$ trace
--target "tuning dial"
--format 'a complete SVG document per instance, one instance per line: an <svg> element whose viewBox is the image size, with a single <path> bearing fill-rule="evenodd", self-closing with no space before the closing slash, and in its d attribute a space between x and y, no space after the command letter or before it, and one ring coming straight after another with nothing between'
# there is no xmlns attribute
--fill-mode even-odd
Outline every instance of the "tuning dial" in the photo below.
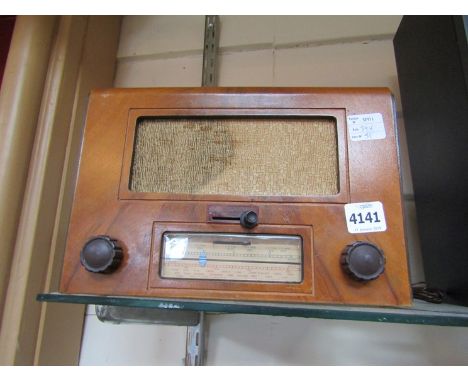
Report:
<svg viewBox="0 0 468 382"><path fill-rule="evenodd" d="M363 282L373 280L383 273L385 266L385 258L382 250L375 245L367 242L358 241L347 246L342 253L341 258L341 264L345 272L354 279Z"/></svg>
<svg viewBox="0 0 468 382"><path fill-rule="evenodd" d="M250 210L242 213L240 217L240 224L244 227L249 229L255 227L258 223L258 216L256 212Z"/></svg>
<svg viewBox="0 0 468 382"><path fill-rule="evenodd" d="M101 235L103 236L97 236L90 239L84 245L80 255L81 264L90 272L103 273L110 273L116 270L120 264L123 257L123 251L117 241L107 236Z"/></svg>

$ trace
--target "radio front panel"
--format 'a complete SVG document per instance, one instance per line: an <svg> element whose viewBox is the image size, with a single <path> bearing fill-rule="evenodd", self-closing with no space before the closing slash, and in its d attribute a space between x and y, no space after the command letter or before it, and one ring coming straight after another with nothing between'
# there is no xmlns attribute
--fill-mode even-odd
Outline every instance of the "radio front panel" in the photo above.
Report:
<svg viewBox="0 0 468 382"><path fill-rule="evenodd" d="M172 89L114 89L94 91L90 98L61 282L60 292L113 296L141 296L167 298L405 306L411 302L403 223L397 141L392 98L387 89L176 88Z"/></svg>

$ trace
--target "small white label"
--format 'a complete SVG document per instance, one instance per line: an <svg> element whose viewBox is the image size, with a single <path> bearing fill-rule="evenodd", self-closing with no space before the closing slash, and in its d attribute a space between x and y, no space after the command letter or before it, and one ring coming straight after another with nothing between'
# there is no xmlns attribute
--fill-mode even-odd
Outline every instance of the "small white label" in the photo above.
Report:
<svg viewBox="0 0 468 382"><path fill-rule="evenodd" d="M351 140L354 141L372 140L383 139L386 137L385 126L384 128L383 118L381 113L374 113L370 114L351 115L347 117L349 135Z"/></svg>
<svg viewBox="0 0 468 382"><path fill-rule="evenodd" d="M345 204L345 211L347 226L349 233L356 234L370 232L379 232L386 231L387 227L382 203L378 201L373 202L357 203Z"/></svg>

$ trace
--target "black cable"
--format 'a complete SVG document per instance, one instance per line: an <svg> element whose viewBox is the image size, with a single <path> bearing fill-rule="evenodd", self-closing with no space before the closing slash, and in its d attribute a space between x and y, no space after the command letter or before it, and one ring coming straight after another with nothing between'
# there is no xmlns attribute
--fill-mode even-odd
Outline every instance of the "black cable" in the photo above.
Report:
<svg viewBox="0 0 468 382"><path fill-rule="evenodd" d="M412 288L413 296L416 299L422 300L428 302L438 304L442 303L445 299L445 295L443 291L438 289L428 288L424 282L420 282L418 283L412 284Z"/></svg>

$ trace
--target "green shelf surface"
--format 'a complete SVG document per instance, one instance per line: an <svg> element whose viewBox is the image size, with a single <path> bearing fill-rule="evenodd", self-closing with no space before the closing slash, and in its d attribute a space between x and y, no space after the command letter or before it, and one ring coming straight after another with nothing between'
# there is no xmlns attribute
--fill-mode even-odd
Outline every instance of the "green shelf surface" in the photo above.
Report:
<svg viewBox="0 0 468 382"><path fill-rule="evenodd" d="M464 327L468 326L468 307L446 304L434 304L415 300L410 308L391 308L338 305L260 303L229 301L207 301L203 300L161 299L138 297L105 296L51 293L37 295L37 300L43 302L86 304L133 307L138 308L168 309L207 312L205 313L249 314L294 317L330 319L395 323L446 326L455 326Z"/></svg>

